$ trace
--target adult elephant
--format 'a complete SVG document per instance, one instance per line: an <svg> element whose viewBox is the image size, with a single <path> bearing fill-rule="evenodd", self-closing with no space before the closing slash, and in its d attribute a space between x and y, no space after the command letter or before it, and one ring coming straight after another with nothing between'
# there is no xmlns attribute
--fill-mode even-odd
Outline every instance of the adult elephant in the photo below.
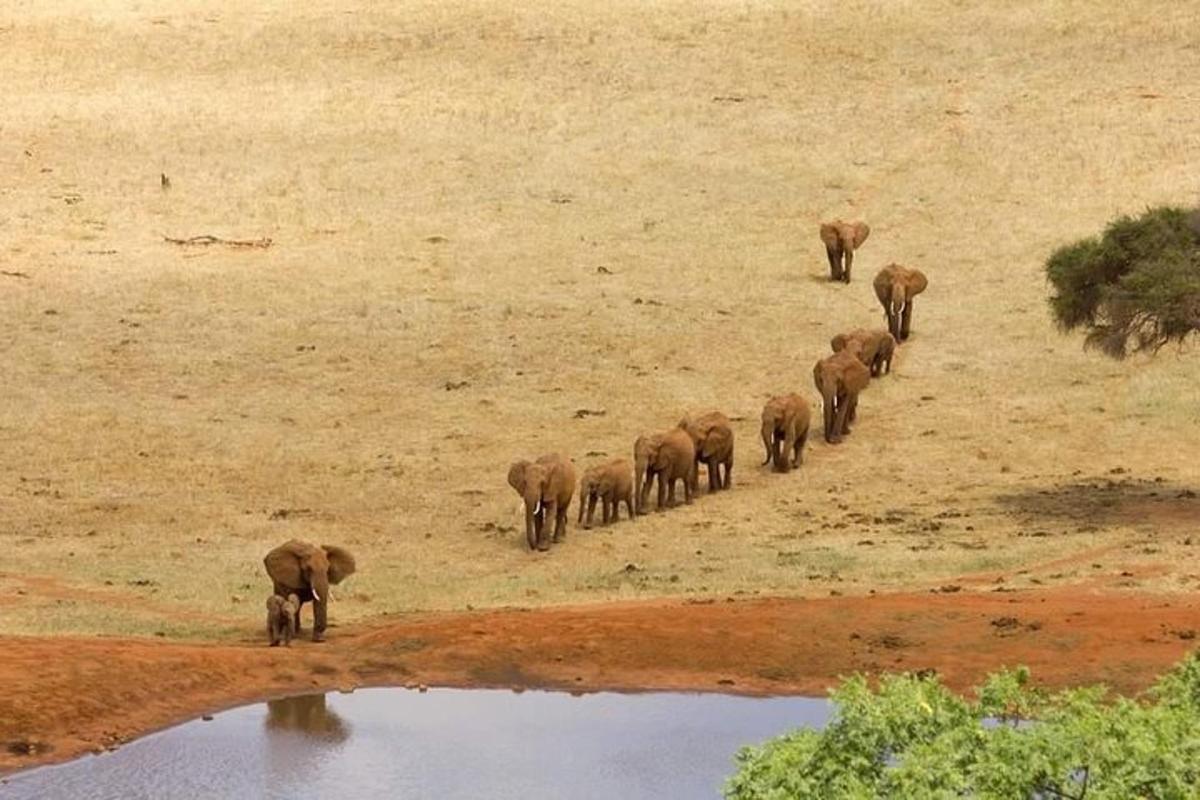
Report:
<svg viewBox="0 0 1200 800"><path fill-rule="evenodd" d="M826 442L833 444L839 443L843 436L850 433L850 424L855 420L858 395L870 382L870 371L852 352L854 348L848 348L818 361L814 367L814 382L822 397L824 417L824 434Z"/></svg>
<svg viewBox="0 0 1200 800"><path fill-rule="evenodd" d="M711 411L700 415L684 417L677 427L687 432L692 439L695 450L695 464L693 468L692 483L693 492L698 491L698 467L702 462L707 469L709 493L730 488L734 449L734 436L730 420L720 411Z"/></svg>
<svg viewBox="0 0 1200 800"><path fill-rule="evenodd" d="M511 465L508 474L508 483L524 500L527 540L530 550L546 551L550 549L551 539L546 523L547 516L554 518L553 542L557 543L566 536L567 514L576 487L576 473L570 460L561 454L553 453L539 457L535 462L520 460Z"/></svg>
<svg viewBox="0 0 1200 800"><path fill-rule="evenodd" d="M761 434L766 453L763 466L774 461L774 469L779 472L786 472L802 463L803 452L810 426L810 413L808 401L801 395L794 393L770 398L763 408Z"/></svg>
<svg viewBox="0 0 1200 800"><path fill-rule="evenodd" d="M889 331L898 343L907 339L910 333L913 299L927 288L927 278L921 271L904 267L894 263L880 270L873 282L876 295L884 309Z"/></svg>
<svg viewBox="0 0 1200 800"><path fill-rule="evenodd" d="M687 432L677 427L662 433L641 436L635 441L634 450L635 472L635 508L639 514L647 514L648 496L653 479L658 478L657 510L661 510L675 503L675 481L683 480L685 503L692 503L692 478L695 466L695 446Z"/></svg>
<svg viewBox="0 0 1200 800"><path fill-rule="evenodd" d="M831 272L831 280L849 283L854 251L866 241L870 232L869 226L863 221L847 222L838 219L820 226L820 237L826 248Z"/></svg>
<svg viewBox="0 0 1200 800"><path fill-rule="evenodd" d="M834 353L850 348L862 363L870 368L872 377L877 377L885 372L889 372L896 344L894 337L888 331L880 329L871 330L863 329L857 329L834 336L831 341L831 348Z"/></svg>
<svg viewBox="0 0 1200 800"><path fill-rule="evenodd" d="M266 570L274 584L274 594L286 597L294 593L299 598L299 608L296 613L297 630L299 630L300 613L305 603L311 601L313 605L313 642L324 642L327 623L327 605L330 599L330 585L339 583L356 571L355 559L349 551L339 546L319 545L293 539L271 550L263 559Z"/></svg>

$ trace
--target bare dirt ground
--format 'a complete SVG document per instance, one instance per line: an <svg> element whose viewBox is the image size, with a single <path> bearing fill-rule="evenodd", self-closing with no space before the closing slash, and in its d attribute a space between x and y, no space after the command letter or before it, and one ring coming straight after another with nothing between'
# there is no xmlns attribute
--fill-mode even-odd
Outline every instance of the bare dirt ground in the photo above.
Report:
<svg viewBox="0 0 1200 800"><path fill-rule="evenodd" d="M902 594L805 600L651 601L539 609L428 613L346 629L328 646L297 642L290 649L72 637L35 637L10 640L0 664L0 681L9 688L2 702L0 772L110 748L138 735L217 709L274 695L401 684L570 690L699 690L756 694L791 693L821 694L841 676L859 672L935 670L948 685L965 691L1001 665L1028 664L1039 684L1056 688L1100 680L1126 694L1142 689L1195 644L1200 599L1189 597L1082 596L1076 591L1055 589L1020 593L949 595Z"/></svg>
<svg viewBox="0 0 1200 800"><path fill-rule="evenodd" d="M1192 352L1118 364L1084 352L1049 323L1041 265L1051 249L1149 204L1197 200L1200 96L1182 77L1200 71L1196 11L1186 3L980 2L737 4L563 4L528 12L495 2L320 5L141 2L136 8L73 0L0 9L0 175L0 351L6 382L0 413L0 631L15 639L0 652L4 675L57 653L67 673L123 652L157 676L156 653L203 654L195 666L308 663L310 652L258 653L266 550L292 536L353 548L361 569L336 595L332 619L362 637L381 615L644 600L720 600L688 610L715 614L727 597L824 597L859 614L891 592L946 608L1052 595L1129 610L1161 603L1186 617L1199 584L1200 359ZM514 458L561 450L581 464L629 451L636 435L714 406L738 421L734 492L661 515L570 536L547 556L527 553L505 469ZM882 322L868 279L890 260L921 268L931 279L893 373L866 391L853 437L837 448L814 442L799 474L772 476L758 466L754 421L767 395L811 388L811 366L837 331ZM1141 657L1140 636L1160 637L1159 614L1131 614L1124 648L1016 651L1026 661L1083 664L1069 678L1109 677L1108 657ZM830 286L816 224L835 215L866 218L873 226L849 286ZM75 704L42 706L9 740L71 729ZM251 696L194 682L174 713ZM912 636L929 667L959 646L933 628ZM265 248L172 243L200 234L265 243ZM334 646L322 658L342 672L353 664ZM5 689L4 704L34 703L24 690ZM267 676L261 692L299 686ZM119 699L147 701L136 686Z"/></svg>

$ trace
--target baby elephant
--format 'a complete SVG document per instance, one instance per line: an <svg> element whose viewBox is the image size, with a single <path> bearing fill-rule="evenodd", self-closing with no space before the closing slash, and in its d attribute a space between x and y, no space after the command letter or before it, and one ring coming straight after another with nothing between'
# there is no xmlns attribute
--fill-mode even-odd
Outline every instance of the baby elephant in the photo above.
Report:
<svg viewBox="0 0 1200 800"><path fill-rule="evenodd" d="M290 646L290 642L298 627L298 616L300 604L298 596L293 593L288 595L286 599L278 594L274 594L268 598L266 605L268 611L267 620L267 628L271 647L277 646L282 642L286 646Z"/></svg>
<svg viewBox="0 0 1200 800"><path fill-rule="evenodd" d="M580 483L580 502L578 522L586 529L591 527L595 509L598 499L602 504L602 520L605 525L618 520L620 503L625 502L631 521L635 516L633 501L633 466L629 460L620 458L588 468L583 474Z"/></svg>
<svg viewBox="0 0 1200 800"><path fill-rule="evenodd" d="M877 377L885 373L889 373L896 346L896 340L888 331L880 329L871 330L856 329L850 332L836 335L831 341L831 349L835 353L847 348L866 366L870 368L872 377Z"/></svg>

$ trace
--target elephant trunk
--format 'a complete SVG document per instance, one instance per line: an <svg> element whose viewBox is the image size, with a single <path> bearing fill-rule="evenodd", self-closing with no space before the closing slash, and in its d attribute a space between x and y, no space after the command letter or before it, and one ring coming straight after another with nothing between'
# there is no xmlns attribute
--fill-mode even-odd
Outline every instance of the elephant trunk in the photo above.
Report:
<svg viewBox="0 0 1200 800"><path fill-rule="evenodd" d="M762 423L761 434L765 450L765 459L761 466L765 466L772 461L772 441L774 433L774 421L770 419L764 419Z"/></svg>

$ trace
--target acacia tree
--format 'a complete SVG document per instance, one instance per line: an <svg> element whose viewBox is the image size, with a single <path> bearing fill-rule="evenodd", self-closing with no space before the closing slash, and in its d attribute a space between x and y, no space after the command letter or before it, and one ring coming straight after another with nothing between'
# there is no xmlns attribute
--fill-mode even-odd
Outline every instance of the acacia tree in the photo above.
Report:
<svg viewBox="0 0 1200 800"><path fill-rule="evenodd" d="M1150 209L1138 218L1124 216L1109 224L1100 237L1092 237L1058 249L1046 262L1046 274L1056 293L1049 299L1055 318L1063 330L1086 329L1085 347L1094 347L1115 358L1124 358L1129 352L1156 351L1168 343L1180 343L1200 330L1200 209L1162 207Z"/></svg>

